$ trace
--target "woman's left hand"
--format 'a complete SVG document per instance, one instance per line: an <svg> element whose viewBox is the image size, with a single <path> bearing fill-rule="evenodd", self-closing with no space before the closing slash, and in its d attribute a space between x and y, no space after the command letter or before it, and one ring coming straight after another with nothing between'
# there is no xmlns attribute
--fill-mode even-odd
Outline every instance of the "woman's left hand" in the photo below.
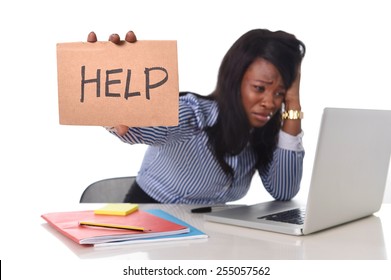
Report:
<svg viewBox="0 0 391 280"><path fill-rule="evenodd" d="M285 110L301 110L300 99L300 88L301 72L301 68L299 65L297 72L296 77L290 88L287 91L285 98Z"/></svg>
<svg viewBox="0 0 391 280"><path fill-rule="evenodd" d="M301 72L301 68L299 65L296 77L290 88L287 91L284 102L285 104L285 111L292 110L294 110L301 111L300 96L300 86ZM283 122L282 130L291 135L295 136L301 133L301 119L289 120L288 119Z"/></svg>

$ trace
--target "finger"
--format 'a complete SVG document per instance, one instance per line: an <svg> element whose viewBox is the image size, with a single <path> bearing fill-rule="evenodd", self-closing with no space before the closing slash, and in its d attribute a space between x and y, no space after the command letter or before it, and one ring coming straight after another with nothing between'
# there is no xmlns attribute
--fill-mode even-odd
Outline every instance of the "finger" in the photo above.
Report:
<svg viewBox="0 0 391 280"><path fill-rule="evenodd" d="M136 35L135 35L133 31L129 31L129 33L128 31L125 37L125 41L131 43L133 43L137 41Z"/></svg>
<svg viewBox="0 0 391 280"><path fill-rule="evenodd" d="M97 41L97 37L95 33L96 32L91 32L88 34L87 41L88 42L95 42Z"/></svg>
<svg viewBox="0 0 391 280"><path fill-rule="evenodd" d="M119 125L115 127L116 130L118 135L123 136L126 134L129 128L128 126L123 125Z"/></svg>
<svg viewBox="0 0 391 280"><path fill-rule="evenodd" d="M118 44L120 43L120 38L118 34L111 34L109 38L109 41L113 43Z"/></svg>

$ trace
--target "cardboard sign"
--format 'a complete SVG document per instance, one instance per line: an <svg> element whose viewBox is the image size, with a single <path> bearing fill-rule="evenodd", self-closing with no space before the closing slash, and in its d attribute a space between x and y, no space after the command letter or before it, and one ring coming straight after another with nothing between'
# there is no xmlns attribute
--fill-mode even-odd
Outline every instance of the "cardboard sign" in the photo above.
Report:
<svg viewBox="0 0 391 280"><path fill-rule="evenodd" d="M57 44L57 55L59 114L60 124L75 125L88 125L113 126L121 124L129 126L173 126L178 125L178 102L179 96L177 50L176 41L138 41L134 43L121 42L118 46L112 42L78 43L63 43Z"/></svg>

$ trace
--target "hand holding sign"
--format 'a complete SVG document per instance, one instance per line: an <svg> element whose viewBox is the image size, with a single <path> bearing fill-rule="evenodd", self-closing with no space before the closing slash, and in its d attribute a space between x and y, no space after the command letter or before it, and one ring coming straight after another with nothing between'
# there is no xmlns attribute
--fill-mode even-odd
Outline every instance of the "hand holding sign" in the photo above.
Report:
<svg viewBox="0 0 391 280"><path fill-rule="evenodd" d="M118 135L123 136L125 135L129 128L129 127L125 125L120 124L115 126L114 127L114 128ZM131 43L133 43L137 41L137 39L133 31L129 31L126 35L125 37L125 41ZM109 41L113 43L118 44L122 41L120 41L120 36L117 34L113 34L109 36ZM91 31L87 38L88 42L92 43L97 41L97 37L95 33Z"/></svg>
<svg viewBox="0 0 391 280"><path fill-rule="evenodd" d="M137 41L137 39L133 31L129 31L126 35L125 37L125 41L131 43L133 43ZM109 36L109 41L116 44L120 44L121 40L120 41L120 36L117 34L113 34ZM97 41L97 37L95 33L91 31L87 38L87 42L88 42L92 43Z"/></svg>

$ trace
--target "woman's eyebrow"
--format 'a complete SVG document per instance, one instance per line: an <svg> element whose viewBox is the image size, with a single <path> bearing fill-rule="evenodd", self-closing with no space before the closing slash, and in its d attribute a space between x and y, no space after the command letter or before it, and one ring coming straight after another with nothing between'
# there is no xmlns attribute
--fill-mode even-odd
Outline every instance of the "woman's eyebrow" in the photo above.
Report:
<svg viewBox="0 0 391 280"><path fill-rule="evenodd" d="M266 81L262 79L255 79L256 82L259 82L267 84L273 84L273 81Z"/></svg>

